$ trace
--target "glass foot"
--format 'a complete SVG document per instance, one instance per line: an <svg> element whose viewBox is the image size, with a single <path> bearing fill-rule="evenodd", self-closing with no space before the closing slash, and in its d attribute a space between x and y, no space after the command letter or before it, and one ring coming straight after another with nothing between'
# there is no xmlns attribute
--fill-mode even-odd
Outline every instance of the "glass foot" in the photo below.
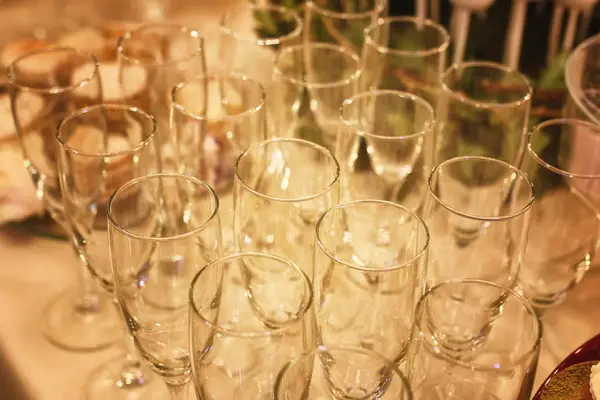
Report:
<svg viewBox="0 0 600 400"><path fill-rule="evenodd" d="M48 340L57 346L70 351L93 351L113 344L123 337L122 320L118 315L109 297L102 294L95 295L89 299L81 299L79 291L73 289L64 292L52 300L43 311L43 319L45 324L44 333Z"/></svg>
<svg viewBox="0 0 600 400"><path fill-rule="evenodd" d="M168 399L170 395L167 387L163 380L156 376L144 362L140 362L131 371L127 371L127 359L122 355L98 367L91 375L84 388L83 399L88 400L103 400L107 399L116 400Z"/></svg>

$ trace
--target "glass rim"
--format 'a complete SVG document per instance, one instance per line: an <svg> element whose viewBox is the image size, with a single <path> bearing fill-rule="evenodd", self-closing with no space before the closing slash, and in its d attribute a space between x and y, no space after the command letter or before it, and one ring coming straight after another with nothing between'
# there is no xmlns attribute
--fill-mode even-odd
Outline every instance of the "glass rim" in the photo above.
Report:
<svg viewBox="0 0 600 400"><path fill-rule="evenodd" d="M433 197L435 201L447 210L457 215L468 219L486 222L493 222L506 221L517 217L523 214L529 210L533 204L535 200L534 186L525 173L514 166L504 161L490 157L478 156L461 156L448 159L442 162L433 169L428 179L428 188L429 194ZM434 192L432 188L434 178L441 167L448 165L466 161L477 161L489 163L493 163L501 165L506 169L508 169L525 181L529 187L531 195L525 205L518 210L506 215L494 216L485 216L467 213L450 206L439 198Z"/></svg>
<svg viewBox="0 0 600 400"><path fill-rule="evenodd" d="M154 66L170 66L191 60L204 53L204 37L196 30L180 24L167 22L155 22L141 25L132 30L126 32L118 39L116 48L118 57L131 64L137 65ZM172 29L177 32L185 34L190 38L197 39L199 45L197 49L189 54L173 60L168 60L164 62L156 62L152 61L148 62L135 57L129 56L124 53L126 47L127 41L133 39L134 35L138 34L143 31L151 28L168 29Z"/></svg>
<svg viewBox="0 0 600 400"><path fill-rule="evenodd" d="M425 57L441 53L447 50L450 44L451 39L449 33L444 27L432 20L428 19L419 20L419 17L401 16L393 17L379 18L373 23L364 29L365 43L373 47L380 53L413 57ZM398 22L403 23L409 23L418 27L418 23L422 23L424 27L437 31L440 35L441 40L439 45L422 50L411 51L392 48L386 45L381 45L375 42L371 35L373 31L385 25L391 25Z"/></svg>
<svg viewBox="0 0 600 400"><path fill-rule="evenodd" d="M265 108L266 96L263 86L257 81L245 75L231 72L225 73L217 73L202 75L198 75L191 79L183 81L174 86L171 91L171 97L172 107L181 113L189 117L199 121L227 121L245 117L256 113ZM232 114L227 114L218 118L212 118L207 115L196 114L187 110L176 98L178 92L188 85L204 80L217 79L223 78L243 82L247 82L259 89L260 99L257 105L249 107L245 107L243 111Z"/></svg>
<svg viewBox="0 0 600 400"><path fill-rule="evenodd" d="M537 164L555 173L568 178L587 179L600 179L600 173L588 174L574 173L553 165L545 161L533 148L531 141L533 135L537 133L542 133L544 129L550 126L583 126L596 132L599 138L600 136L600 126L584 120L568 118L558 118L544 121L534 126L527 136L527 148L528 152Z"/></svg>
<svg viewBox="0 0 600 400"><path fill-rule="evenodd" d="M403 206L389 201L368 199L356 200L336 205L325 211L318 219L315 230L315 240L318 246L323 252L328 257L336 263L357 271L373 273L382 273L400 270L410 266L422 258L427 254L429 248L430 238L429 230L423 219L414 212ZM374 269L353 264L334 255L322 241L320 229L323 222L330 215L336 211L347 208L352 208L357 205L364 204L378 204L393 208L413 217L424 230L425 234L425 242L418 251L411 259L400 264L389 267Z"/></svg>
<svg viewBox="0 0 600 400"><path fill-rule="evenodd" d="M565 61L565 84L567 88L568 95L575 103L578 109L583 110L586 117L598 124L600 123L600 108L592 103L587 105L583 103L581 98L578 96L572 96L575 85L571 78L571 74L567 73L566 72L572 69L572 64L577 57L581 57L581 55L588 47L600 45L600 34L596 34L588 38L575 47L575 49L570 53ZM590 105L594 106L594 108L590 109Z"/></svg>
<svg viewBox="0 0 600 400"><path fill-rule="evenodd" d="M289 203L304 202L318 198L331 191L339 180L340 172L340 167L338 161L327 148L312 142L303 139L291 138L274 138L252 144L243 151L236 161L234 169L237 182L241 184L244 189L256 196L265 200L276 202ZM261 193L249 186L240 175L239 170L239 165L242 159L252 152L257 150L278 143L291 143L311 148L321 154L324 154L329 160L333 161L336 171L334 178L327 184L325 188L318 192L311 195L302 196L291 198L286 198L268 195Z"/></svg>
<svg viewBox="0 0 600 400"><path fill-rule="evenodd" d="M384 136L362 131L355 133L361 136L386 141L397 141L411 139L417 137L423 136L432 131L435 125L435 112L432 105L420 96L407 92L397 90L385 89L374 89L376 90L365 91L358 93L343 101L340 111L340 117L344 125L350 128L354 126L344 116L347 108L361 99L370 97L391 96L411 101L427 111L430 117L426 122L423 129L417 132L404 136Z"/></svg>
<svg viewBox="0 0 600 400"><path fill-rule="evenodd" d="M287 372L299 362L304 359L315 356L322 353L329 352L341 351L345 353L354 353L364 355L382 362L384 364L392 371L396 377L400 378L405 393L403 393L409 397L402 398L405 400L413 400L413 394L410 383L405 375L400 370L397 365L379 353L362 347L345 345L340 345L331 346L323 345L318 345L312 349L301 354L288 362L280 369L275 378L274 395L277 396L281 389L281 383Z"/></svg>
<svg viewBox="0 0 600 400"><path fill-rule="evenodd" d="M125 104L115 103L102 103L78 109L71 113L61 121L56 130L56 138L61 148L70 153L82 156L97 158L113 158L134 153L146 147L153 142L157 133L157 122L154 116L147 113L143 110L137 107ZM130 149L126 150L122 150L115 152L100 152L94 153L80 150L71 146L62 138L61 133L64 126L72 120L98 110L118 110L142 116L146 120L151 122L152 126L150 134L143 140Z"/></svg>
<svg viewBox="0 0 600 400"><path fill-rule="evenodd" d="M192 176L180 174L168 173L156 173L135 178L129 181L113 192L109 198L106 208L107 210L107 217L109 224L119 231L124 236L134 239L157 243L169 242L181 240L189 238L201 232L215 219L218 214L219 206L219 200L215 191L208 183ZM196 185L205 187L215 201L215 206L212 213L201 226L195 228L187 232L181 234L165 237L158 237L141 235L129 231L116 221L111 211L113 203L122 192L132 187L137 185L141 182L157 179L164 179L169 178L181 179L192 183Z"/></svg>
<svg viewBox="0 0 600 400"><path fill-rule="evenodd" d="M379 14L385 9L386 5L386 0L375 0L375 4L373 9L367 11L355 12L344 12L336 11L321 7L313 0L307 0L306 5L307 7L311 7L324 16L329 18L344 19L358 19L370 17L374 14Z"/></svg>
<svg viewBox="0 0 600 400"><path fill-rule="evenodd" d="M533 88L529 79L522 73L503 64L491 61L466 61L468 62L455 63L449 66L441 75L441 83L442 91L447 93L452 96L460 102L471 105L477 108L503 108L518 107L524 104L530 103L533 95ZM488 102L475 100L468 96L458 94L455 90L450 87L446 81L449 76L460 68L461 70L470 69L487 69L499 71L505 74L515 75L527 89L525 95L519 99L500 103Z"/></svg>
<svg viewBox="0 0 600 400"><path fill-rule="evenodd" d="M496 363L491 366L476 364L464 361L453 357L442 352L435 355L458 365L463 368L474 369L478 371L496 371L500 372L520 364L534 353L540 349L543 326L535 310L531 304L525 297L509 287L494 282L477 279L455 279L442 282L434 286L425 292L417 304L417 312L415 316L415 326L419 327L419 331L421 331L419 322L424 312L422 308L429 297L431 297L435 292L451 285L464 284L474 284L486 286L492 286L510 295L513 299L517 300L521 307L533 318L535 327L537 328L536 337L532 347L526 351L514 361L509 362L505 364Z"/></svg>
<svg viewBox="0 0 600 400"><path fill-rule="evenodd" d="M32 51L20 56L11 63L7 69L7 76L9 84L23 91L41 94L60 94L76 90L86 86L97 76L99 76L99 62L96 56L90 52L86 52L72 47L60 46L52 46ZM56 86L44 88L33 87L29 85L20 83L15 75L15 71L17 64L31 57L38 56L45 53L53 53L56 52L64 52L77 54L85 58L87 57L92 64L93 68L90 75L83 78L77 83L63 86Z"/></svg>
<svg viewBox="0 0 600 400"><path fill-rule="evenodd" d="M237 40L247 42L251 42L261 46L272 46L280 44L289 40L295 39L301 35L303 28L302 20L297 12L293 9L271 4L260 5L254 4L249 4L245 7L239 6L225 13L221 18L219 29L225 34ZM264 39L262 38L252 38L247 35L240 34L236 30L226 26L226 21L233 15L242 11L247 7L253 10L270 11L274 11L282 15L288 15L292 17L295 22L295 28L289 33L274 37Z"/></svg>
<svg viewBox="0 0 600 400"><path fill-rule="evenodd" d="M354 51L343 46L330 43L320 42L312 42L289 46L282 50L278 55L274 67L274 72L282 77L286 81L298 86L316 89L320 89L333 88L350 84L358 81L362 74L360 57ZM288 53L311 51L316 50L314 49L335 51L342 54L355 62L357 68L350 74L333 82L310 82L292 77L280 69L280 60Z"/></svg>
<svg viewBox="0 0 600 400"><path fill-rule="evenodd" d="M309 278L306 274L296 263L274 254L258 252L234 252L226 255L205 265L201 270L196 273L191 282L188 293L189 297L189 303L194 314L198 316L204 324L219 333L230 336L240 338L251 339L268 337L279 334L293 328L296 324L301 323L310 311L314 299L313 294L313 286ZM304 282L305 294L300 313L290 320L282 327L269 330L263 333L254 332L250 333L246 332L241 332L225 328L219 324L215 324L205 317L194 300L194 293L196 284L207 271L213 268L224 267L231 261L247 258L248 257L255 257L272 260L283 264L297 272Z"/></svg>

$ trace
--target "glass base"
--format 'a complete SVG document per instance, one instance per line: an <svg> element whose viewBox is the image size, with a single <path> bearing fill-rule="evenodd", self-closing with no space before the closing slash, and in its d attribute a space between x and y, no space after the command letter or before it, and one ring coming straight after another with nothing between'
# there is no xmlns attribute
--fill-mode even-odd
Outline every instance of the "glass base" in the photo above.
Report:
<svg viewBox="0 0 600 400"><path fill-rule="evenodd" d="M170 395L168 388L161 378L155 375L145 363L141 362L129 371L127 369L127 360L123 354L98 367L89 378L84 388L83 399L88 400L107 400L105 399L117 400L168 399Z"/></svg>
<svg viewBox="0 0 600 400"><path fill-rule="evenodd" d="M43 311L43 319L45 324L44 333L48 340L57 346L70 351L91 351L103 348L111 345L122 338L123 332L121 319L117 314L114 306L108 296L100 294L87 301L81 299L79 291L72 289L62 293L51 301Z"/></svg>

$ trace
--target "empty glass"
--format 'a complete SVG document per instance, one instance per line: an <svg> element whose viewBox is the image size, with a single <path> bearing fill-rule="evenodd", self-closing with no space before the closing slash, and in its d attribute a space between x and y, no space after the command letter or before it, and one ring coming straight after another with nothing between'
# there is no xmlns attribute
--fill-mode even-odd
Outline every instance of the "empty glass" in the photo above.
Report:
<svg viewBox="0 0 600 400"><path fill-rule="evenodd" d="M341 119L336 146L336 157L340 163L342 186L342 195L345 200L366 199L380 199L399 203L414 211L419 210L427 190L427 179L433 167L433 146L435 121L433 108L424 100L409 93L390 90L374 90L360 93L344 101L341 110Z"/></svg>
<svg viewBox="0 0 600 400"><path fill-rule="evenodd" d="M528 300L536 307L543 308L553 306L564 299L569 289L579 282L590 267L598 244L600 229L600 169L597 162L600 149L600 126L582 120L566 119L549 120L535 126L529 135L527 149L521 168L534 184L536 201L531 210L531 224L525 256L519 276L519 286Z"/></svg>
<svg viewBox="0 0 600 400"><path fill-rule="evenodd" d="M276 383L274 400L309 400L342 399L412 400L413 396L408 382L397 366L373 351L359 347L331 346L320 346L315 349L288 363L279 374Z"/></svg>
<svg viewBox="0 0 600 400"><path fill-rule="evenodd" d="M479 279L513 287L523 260L532 205L534 201L533 186L525 174L509 164L499 160L482 157L457 157L444 162L435 168L429 179L429 193L427 197L423 217L431 235L430 258L427 270L427 286L432 287L444 281L455 279Z"/></svg>
<svg viewBox="0 0 600 400"><path fill-rule="evenodd" d="M569 95L566 111L567 116L571 118L580 118L596 124L600 124L600 81L599 77L600 67L600 33L583 42L573 51L566 61L565 66L565 81Z"/></svg>
<svg viewBox="0 0 600 400"><path fill-rule="evenodd" d="M172 399L185 398L185 393L191 374L191 366L189 346L189 287L196 273L221 256L221 228L218 212L218 200L216 194L208 184L195 178L182 175L157 174L140 177L125 184L114 193L107 206L109 223L108 229L111 261L116 293L130 332L134 339L136 346L155 373L162 377L170 389Z"/></svg>
<svg viewBox="0 0 600 400"><path fill-rule="evenodd" d="M531 395L539 352L542 332L540 322L530 304L520 295L506 287L489 282L474 280L459 280L446 282L434 287L423 296L418 305L412 341L409 350L409 361L411 366L410 381L415 400L452 399L502 400L528 400Z"/></svg>
<svg viewBox="0 0 600 400"><path fill-rule="evenodd" d="M276 375L284 364L314 347L314 321L312 311L312 287L309 279L296 264L276 256L258 253L241 253L227 256L206 266L193 280L189 294L190 312L190 344L192 351L193 376L197 395L199 399L272 399Z"/></svg>
<svg viewBox="0 0 600 400"><path fill-rule="evenodd" d="M517 166L523 153L533 90L527 78L520 73L500 64L476 61L451 65L442 75L441 94L436 116L439 124L437 149L438 162L459 156L482 156L495 158Z"/></svg>
<svg viewBox="0 0 600 400"><path fill-rule="evenodd" d="M416 214L401 206L389 202L374 200L363 200L338 205L325 212L317 222L313 275L315 298L315 309L319 343L327 346L348 345L368 348L375 351L398 364L403 363L410 338L416 304L423 293L429 241L429 233L424 223ZM332 353L330 357L333 364L345 364L344 359L338 360Z"/></svg>

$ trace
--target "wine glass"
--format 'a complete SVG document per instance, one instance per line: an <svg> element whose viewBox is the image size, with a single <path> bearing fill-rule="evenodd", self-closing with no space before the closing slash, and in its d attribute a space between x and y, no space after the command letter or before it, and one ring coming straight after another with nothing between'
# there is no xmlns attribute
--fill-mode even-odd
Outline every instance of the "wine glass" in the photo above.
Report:
<svg viewBox="0 0 600 400"><path fill-rule="evenodd" d="M554 119L535 125L528 136L527 150L521 168L534 184L536 201L532 208L527 248L519 276L519 287L525 296L534 306L542 311L561 302L569 290L579 282L590 267L599 241L600 225L600 170L597 164L598 151L600 142L600 126L582 120L570 119Z"/></svg>
<svg viewBox="0 0 600 400"><path fill-rule="evenodd" d="M357 92L359 79L361 74L359 57L352 51L337 45L322 43L311 43L302 45L290 46L281 51L275 65L273 81L268 95L272 98L268 102L274 106L270 112L273 118L275 132L277 137L298 138L311 141L327 148L332 152L335 145L335 139L339 126L339 109L345 99L349 98Z"/></svg>
<svg viewBox="0 0 600 400"><path fill-rule="evenodd" d="M320 346L310 352L303 355L287 364L278 375L275 387L275 395L274 400L300 400L347 399L412 400L413 396L409 383L398 367L374 351L360 347L340 346Z"/></svg>
<svg viewBox="0 0 600 400"><path fill-rule="evenodd" d="M190 291L190 344L192 351L192 369L197 396L201 399L234 399L241 400L272 399L275 377L285 363L314 347L314 320L312 312L312 287L309 279L297 265L278 256L261 253L234 253L206 266L193 280Z"/></svg>
<svg viewBox="0 0 600 400"><path fill-rule="evenodd" d="M532 205L534 201L533 185L524 173L508 163L495 159L483 157L456 157L442 163L434 169L429 178L429 193L425 201L423 217L431 235L430 258L427 270L427 287L432 287L444 281L456 279L480 279L511 287L515 286L518 273L522 263L526 244Z"/></svg>
<svg viewBox="0 0 600 400"><path fill-rule="evenodd" d="M129 103L154 115L157 120L159 128L159 139L161 150L160 160L164 171L177 171L178 167L173 154L175 145L169 122L171 91L176 84L199 75L205 75L207 70L205 57L204 40L198 31L176 24L165 22L158 22L139 26L135 29L124 34L119 40L117 46L117 57L119 64L119 77L122 93L138 93L128 100Z"/></svg>
<svg viewBox="0 0 600 400"><path fill-rule="evenodd" d="M125 184L112 195L107 206L109 225L109 246L116 293L130 332L134 338L135 344L154 372L163 378L170 390L172 399L184 398L191 375L191 365L188 341L189 333L189 309L188 298L189 288L195 274L211 262L219 258L221 250L221 227L218 212L218 197L208 184L196 178L183 175L155 174L140 177Z"/></svg>
<svg viewBox="0 0 600 400"><path fill-rule="evenodd" d="M405 91L422 97L436 108L440 94L441 86L441 75L446 67L448 49L450 42L450 36L444 27L428 19L420 20L419 18L402 16L403 17L379 18L365 30L365 42L362 50L363 90L388 89Z"/></svg>
<svg viewBox="0 0 600 400"><path fill-rule="evenodd" d="M234 196L234 228L236 250L243 252L262 252L276 254L296 263L310 276L312 276L312 257L314 248L315 226L321 214L339 201L339 165L329 150L310 142L298 139L273 139L251 145L238 159L235 169Z"/></svg>
<svg viewBox="0 0 600 400"><path fill-rule="evenodd" d="M433 156L435 119L433 107L420 97L404 92L389 90L372 90L360 93L344 101L341 108L341 121L336 144L336 158L340 161L343 198L347 200L366 199L381 199L399 203L414 211L419 210L427 190L427 179L433 167Z"/></svg>
<svg viewBox="0 0 600 400"><path fill-rule="evenodd" d="M98 70L98 62L93 55L70 48L58 47L34 51L15 60L8 68L8 76L13 120L21 145L26 167L36 187L36 192L42 201L47 212L69 234L71 242L75 240L67 223L57 169L58 150L55 136L58 125L63 118L78 107L102 102L102 93ZM89 272L84 268L80 268L81 273L77 284L52 300L43 311L43 328L45 336L54 344L69 350L92 350L109 345L119 339L118 318L108 298L101 294ZM92 66L85 76L73 76L78 67L85 64Z"/></svg>
<svg viewBox="0 0 600 400"><path fill-rule="evenodd" d="M484 156L498 159L517 166L523 153L533 90L527 78L522 74L503 65L490 62L474 61L451 65L442 75L441 94L436 116L439 124L437 149L438 163L459 156Z"/></svg>
<svg viewBox="0 0 600 400"><path fill-rule="evenodd" d="M444 282L428 291L419 302L416 315L412 341L409 348L410 382L416 400L447 399L508 400L528 400L531 395L539 352L542 332L540 321L532 307L522 296L508 288L491 282L468 279Z"/></svg>
<svg viewBox="0 0 600 400"><path fill-rule="evenodd" d="M202 76L176 85L172 92L171 125L177 142L176 155L181 172L202 179L214 188L220 199L220 214L223 224L225 240L224 248L233 247L233 184L234 166L237 159L244 150L253 143L266 140L265 94L261 84L245 76L229 73L206 76Z"/></svg>
<svg viewBox="0 0 600 400"><path fill-rule="evenodd" d="M583 42L570 54L565 63L565 81L569 96L568 97L566 111L567 116L571 118L580 118L596 124L600 124L600 82L598 77L600 69L600 33L589 38Z"/></svg>
<svg viewBox="0 0 600 400"><path fill-rule="evenodd" d="M360 200L334 206L323 214L317 223L313 273L313 283L315 295L315 310L319 343L327 346L348 345L367 348L375 351L399 365L403 364L410 339L416 303L423 293L429 241L429 234L424 222L416 214L397 204L378 200ZM339 360L332 353L329 358L332 364L345 364L345 357Z"/></svg>
<svg viewBox="0 0 600 400"><path fill-rule="evenodd" d="M106 206L112 193L133 178L159 171L158 146L156 139L156 122L152 116L133 106L114 104L100 104L77 110L62 121L56 135L59 146L58 170L67 220L74 235L80 258L104 289L114 297L114 280L111 270L108 243L108 224ZM84 389L84 397L91 399L122 398L126 399L133 394L159 393L166 391L162 382L152 378L131 347L131 341L128 336L126 353L101 365L91 376Z"/></svg>

